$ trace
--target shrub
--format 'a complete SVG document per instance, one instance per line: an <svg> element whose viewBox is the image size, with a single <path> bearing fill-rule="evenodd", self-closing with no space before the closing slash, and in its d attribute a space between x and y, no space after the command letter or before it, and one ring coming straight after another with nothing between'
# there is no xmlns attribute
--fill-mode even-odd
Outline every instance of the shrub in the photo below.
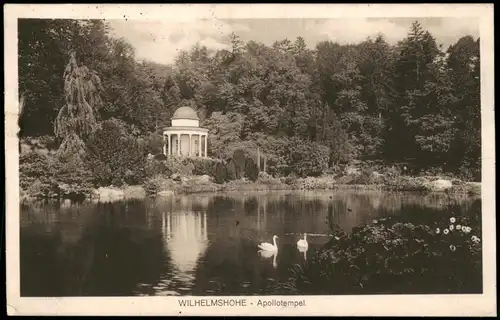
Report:
<svg viewBox="0 0 500 320"><path fill-rule="evenodd" d="M46 155L43 155L36 152L28 152L20 156L19 179L20 177L20 189L25 191L29 196L37 198L50 197L57 196L57 181L54 179L57 168L57 163L51 158Z"/></svg>
<svg viewBox="0 0 500 320"><path fill-rule="evenodd" d="M154 155L153 159L155 160L164 161L168 160L168 157L166 155L162 154L157 154L155 155Z"/></svg>
<svg viewBox="0 0 500 320"><path fill-rule="evenodd" d="M192 175L195 168L194 164L189 160L191 159L183 159L181 162L181 164L180 169L178 173L183 176L190 176Z"/></svg>
<svg viewBox="0 0 500 320"><path fill-rule="evenodd" d="M58 186L58 195L65 198L68 197L86 197L91 194L93 187L92 180L93 180L91 171L86 164L77 157L70 157L68 158L59 160L59 167L56 173L57 180L59 181Z"/></svg>
<svg viewBox="0 0 500 320"><path fill-rule="evenodd" d="M407 176L400 176L394 179L385 178L384 183L387 188L400 191L428 191L427 182L428 182L425 178L421 177L416 178Z"/></svg>
<svg viewBox="0 0 500 320"><path fill-rule="evenodd" d="M35 152L30 152L20 156L20 187L28 196L36 198L65 197L75 197L86 196L90 194L93 186L91 185L92 176L85 163L77 158L60 158L54 155L42 154Z"/></svg>
<svg viewBox="0 0 500 320"><path fill-rule="evenodd" d="M349 182L349 184L353 184L366 185L372 184L376 182L374 175L372 170L368 168L362 168L361 173L357 175L353 175L352 179Z"/></svg>
<svg viewBox="0 0 500 320"><path fill-rule="evenodd" d="M329 156L329 149L322 145L312 142L301 141L294 144L291 148L291 156L290 165L294 173L301 177L310 176L319 176L328 168Z"/></svg>
<svg viewBox="0 0 500 320"><path fill-rule="evenodd" d="M307 177L305 178L300 178L295 181L294 185L299 188L302 189L308 190L321 189L329 189L333 188L334 182L334 180L330 177Z"/></svg>
<svg viewBox="0 0 500 320"><path fill-rule="evenodd" d="M482 291L482 257L480 239L477 237L481 234L480 213L470 217L457 217L441 216L432 222L405 219L401 217L392 217L375 220L370 224L354 228L349 235L336 230L336 239L333 239L317 252L305 267L294 267L292 279L285 285L289 291L299 293L331 294L416 293L476 293Z"/></svg>
<svg viewBox="0 0 500 320"><path fill-rule="evenodd" d="M215 172L216 166L218 162L212 159L211 159L190 158L191 161L194 166L193 174L196 175L207 175L213 177L215 177Z"/></svg>
<svg viewBox="0 0 500 320"><path fill-rule="evenodd" d="M215 182L219 184L220 184L224 183L227 179L227 174L226 167L222 162L218 162L216 165L215 174Z"/></svg>
<svg viewBox="0 0 500 320"><path fill-rule="evenodd" d="M158 175L162 175L171 176L172 174L171 168L168 166L166 161L162 161L153 159L154 160L147 161L145 165L145 173L147 177L152 177Z"/></svg>
<svg viewBox="0 0 500 320"><path fill-rule="evenodd" d="M293 173L292 173L287 176L280 179L282 183L286 184L291 186L297 183L297 181L298 177Z"/></svg>
<svg viewBox="0 0 500 320"><path fill-rule="evenodd" d="M163 175L159 174L161 175L156 175L148 179L144 182L143 186L147 195L154 195L161 191L165 190L169 190L172 189L172 183L168 178L167 176Z"/></svg>
<svg viewBox="0 0 500 320"><path fill-rule="evenodd" d="M254 182L259 178L259 171L257 166L254 162L252 158L247 158L246 162L245 171L245 176L250 180Z"/></svg>
<svg viewBox="0 0 500 320"><path fill-rule="evenodd" d="M156 155L162 152L164 143L162 135L156 132L154 132L145 137L144 138L144 146L145 152L150 153L154 155Z"/></svg>

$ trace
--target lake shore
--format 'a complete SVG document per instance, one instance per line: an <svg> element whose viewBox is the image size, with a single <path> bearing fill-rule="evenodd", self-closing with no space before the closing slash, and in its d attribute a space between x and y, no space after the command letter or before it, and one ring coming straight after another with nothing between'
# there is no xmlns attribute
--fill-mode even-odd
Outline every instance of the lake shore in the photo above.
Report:
<svg viewBox="0 0 500 320"><path fill-rule="evenodd" d="M169 177L157 176L147 180L143 185L116 187L112 186L95 189L83 198L105 202L128 199L142 199L146 197L164 196L165 197L186 194L220 192L240 192L286 190L358 190L401 191L477 195L481 195L481 182L468 182L457 180L445 179L438 177L420 177L400 176L383 182L362 184L358 183L345 183L345 176L336 179L330 176L299 178L292 179L288 178L274 178L268 175L261 175L255 183L245 179L236 180L220 184L215 183L209 176L201 176L179 177L173 180ZM25 193L21 193L21 201L36 200Z"/></svg>

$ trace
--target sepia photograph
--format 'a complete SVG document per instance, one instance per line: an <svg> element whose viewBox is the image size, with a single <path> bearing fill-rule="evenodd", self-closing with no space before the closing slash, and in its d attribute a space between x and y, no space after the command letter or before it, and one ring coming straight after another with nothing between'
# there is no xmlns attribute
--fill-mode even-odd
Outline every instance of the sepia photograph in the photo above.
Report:
<svg viewBox="0 0 500 320"><path fill-rule="evenodd" d="M419 5L407 5L399 17L388 5L365 6L356 17L356 6L342 5L351 15L335 14L310 14L315 5L298 5L293 14L279 16L286 5L197 5L152 6L82 5L80 13L61 5L51 5L53 12L35 4L30 14L29 5L9 5L18 16L10 18L4 29L12 49L6 49L6 146L8 211L7 236L7 277L11 282L9 314L42 314L46 303L49 313L88 314L89 302L61 307L64 298L95 298L104 315L117 312L119 300L129 305L130 315L142 314L147 302L132 311L132 305L154 296L157 314L186 315L230 314L310 314L317 296L323 315L352 315L344 304L341 314L327 307L328 299L347 298L351 308L373 298L359 314L371 315L367 305L392 304L393 314L404 315L403 305L395 306L398 298L420 297L431 304L434 297L441 297L440 315L453 315L459 299L471 299L469 305L477 303L476 315L496 315L495 264L493 45L492 6L437 6L435 11L414 11ZM425 315L425 306L413 301L414 315ZM259 16L259 7L271 10Z"/></svg>

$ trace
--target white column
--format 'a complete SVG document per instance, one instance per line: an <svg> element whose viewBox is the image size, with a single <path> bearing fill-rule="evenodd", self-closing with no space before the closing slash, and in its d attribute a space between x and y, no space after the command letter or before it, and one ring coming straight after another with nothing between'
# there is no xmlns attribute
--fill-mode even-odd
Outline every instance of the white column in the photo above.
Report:
<svg viewBox="0 0 500 320"><path fill-rule="evenodd" d="M198 148L199 150L198 157L201 157L202 155L201 142L202 138L201 140L202 137L200 133L198 136Z"/></svg>
<svg viewBox="0 0 500 320"><path fill-rule="evenodd" d="M170 134L167 134L168 144L167 149L168 147L168 156L172 155L171 154L171 148L172 150L171 145L172 141L171 137L172 138Z"/></svg>
<svg viewBox="0 0 500 320"><path fill-rule="evenodd" d="M207 135L203 136L205 137L204 154L204 157L207 158Z"/></svg>
<svg viewBox="0 0 500 320"><path fill-rule="evenodd" d="M177 156L180 156L180 150L181 146L180 142L181 134L177 134L177 144L176 142L177 148Z"/></svg>
<svg viewBox="0 0 500 320"><path fill-rule="evenodd" d="M166 137L164 133L163 136L163 153L166 157L167 154L167 150Z"/></svg>
<svg viewBox="0 0 500 320"><path fill-rule="evenodd" d="M207 227L207 218L206 213L203 213L204 223L204 239L206 242L208 238L207 233L208 228Z"/></svg>
<svg viewBox="0 0 500 320"><path fill-rule="evenodd" d="M191 156L192 156L192 134L189 134L189 150L188 155Z"/></svg>

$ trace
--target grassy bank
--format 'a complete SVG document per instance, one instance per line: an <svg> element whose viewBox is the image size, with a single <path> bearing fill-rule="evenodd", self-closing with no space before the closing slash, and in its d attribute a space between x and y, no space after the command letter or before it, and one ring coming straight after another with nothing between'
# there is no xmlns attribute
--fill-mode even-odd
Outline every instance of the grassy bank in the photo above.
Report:
<svg viewBox="0 0 500 320"><path fill-rule="evenodd" d="M462 193L477 195L481 195L481 187L480 183L473 183L456 180L449 180L438 177L415 177L403 176L384 181L376 181L364 184L358 183L357 179L346 183L347 178L343 177L336 179L332 176L297 178L283 177L285 178L274 178L262 172L255 183L245 179L235 180L221 184L217 184L207 176L202 176L184 177L178 182L163 176L157 176L147 181L144 185L147 195L154 195L166 191L171 191L175 194L183 194L209 192L238 191L296 190L340 190L344 189L365 190L404 191L435 192Z"/></svg>
<svg viewBox="0 0 500 320"><path fill-rule="evenodd" d="M449 180L438 177L416 177L402 176L382 182L374 182L363 184L353 179L345 183L350 178L342 177L336 179L332 176L297 178L275 178L262 173L255 183L246 179L235 180L220 184L216 183L209 176L197 176L181 177L175 180L169 177L160 175L147 179L143 185L98 188L79 196L81 198L109 201L125 199L161 196L169 196L179 194L184 194L235 191L243 192L250 191L295 190L370 190L393 191L444 192L458 194L481 195L481 183L467 182L456 180ZM31 195L25 190L21 190L21 200L26 201L39 199L36 195ZM56 194L51 198L57 198Z"/></svg>

